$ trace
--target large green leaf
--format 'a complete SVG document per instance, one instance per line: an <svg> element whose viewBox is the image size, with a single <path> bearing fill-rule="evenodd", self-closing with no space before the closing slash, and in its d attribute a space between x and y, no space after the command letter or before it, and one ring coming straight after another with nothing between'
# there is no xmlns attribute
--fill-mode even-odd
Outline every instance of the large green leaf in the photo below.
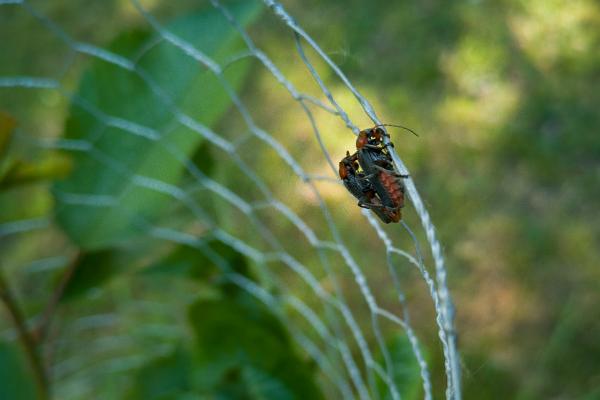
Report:
<svg viewBox="0 0 600 400"><path fill-rule="evenodd" d="M409 340L406 335L397 335L390 340L387 347L393 366L393 378L397 388L403 399L418 399L422 390L422 384L419 365L415 357ZM392 399L391 393L389 393L389 387L382 381L380 381L380 393L386 393L385 399Z"/></svg>
<svg viewBox="0 0 600 400"><path fill-rule="evenodd" d="M0 341L0 398L14 400L33 400L38 398L36 391L36 383L31 372L18 348Z"/></svg>
<svg viewBox="0 0 600 400"><path fill-rule="evenodd" d="M166 40L158 40L158 34L135 31L121 35L108 47L111 52L132 59L138 59L137 65L143 76L120 66L101 60L94 60L83 76L65 128L67 138L80 140L93 145L93 151L75 153L73 172L67 179L56 184L54 190L57 200L58 221L71 238L84 249L96 249L106 247L133 236L144 221L152 220L160 214L162 208L174 200L173 194L162 193L163 184L177 185L184 169L181 157L189 160L203 140L201 135L178 121L170 103L197 121L207 126L215 124L231 106L231 100L221 81L198 61ZM222 63L238 53L243 47L241 39L219 10L211 9L187 16L166 25L166 29L218 62ZM247 24L256 18L260 10L259 2L244 0L229 7L237 21ZM249 61L243 60L230 65L224 72L225 78L234 89L240 87L249 70ZM159 93L152 88L160 87Z"/></svg>
<svg viewBox="0 0 600 400"><path fill-rule="evenodd" d="M279 319L254 297L241 292L218 299L202 299L193 304L190 310L190 320L195 331L197 352L196 362L200 366L194 372L194 383L219 398L276 399L321 399L322 395L315 383L311 366L304 360L298 356L287 331Z"/></svg>
<svg viewBox="0 0 600 400"><path fill-rule="evenodd" d="M191 389L190 379L191 359L187 353L180 349L178 349L171 353L153 360L138 371L136 377L133 388L126 398L129 399L161 400L172 399L180 399L185 398Z"/></svg>
<svg viewBox="0 0 600 400"><path fill-rule="evenodd" d="M131 390L126 395L127 400L207 399L240 400L245 399L252 400L273 399L282 400L305 399L318 400L323 398L314 381L312 366L298 356L285 328L277 317L256 299L243 292L233 294L229 291L220 298L200 299L192 305L189 313L196 340L192 349L180 348L167 355L152 360L138 371Z"/></svg>

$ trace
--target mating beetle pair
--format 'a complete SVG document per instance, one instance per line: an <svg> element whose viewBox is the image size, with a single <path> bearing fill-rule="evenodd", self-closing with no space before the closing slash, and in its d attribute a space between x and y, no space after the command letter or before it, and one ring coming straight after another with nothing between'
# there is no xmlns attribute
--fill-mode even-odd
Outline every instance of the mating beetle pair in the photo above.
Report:
<svg viewBox="0 0 600 400"><path fill-rule="evenodd" d="M372 210L384 223L398 222L402 219L401 209L404 205L404 185L401 179L409 176L398 174L395 170L386 144L383 143L383 137L388 135L381 127L382 125L378 125L372 128L361 131L356 141L357 151L351 155L348 151L339 164L339 175L348 191L358 199L358 206Z"/></svg>

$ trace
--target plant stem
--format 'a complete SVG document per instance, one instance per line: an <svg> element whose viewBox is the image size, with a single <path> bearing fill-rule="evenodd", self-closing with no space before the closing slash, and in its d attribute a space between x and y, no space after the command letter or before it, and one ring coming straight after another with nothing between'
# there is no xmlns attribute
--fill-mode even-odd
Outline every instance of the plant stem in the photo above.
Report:
<svg viewBox="0 0 600 400"><path fill-rule="evenodd" d="M39 344L44 340L57 307L63 295L66 288L79 264L81 257L81 252L78 252L67 267L59 283L48 302L35 331L33 336Z"/></svg>
<svg viewBox="0 0 600 400"><path fill-rule="evenodd" d="M4 277L2 271L0 271L0 298L5 305L14 322L19 337L29 361L39 388L40 394L42 399L49 399L49 386L46 372L35 341L33 337L28 330L26 325L25 318L18 305L15 297L11 291Z"/></svg>

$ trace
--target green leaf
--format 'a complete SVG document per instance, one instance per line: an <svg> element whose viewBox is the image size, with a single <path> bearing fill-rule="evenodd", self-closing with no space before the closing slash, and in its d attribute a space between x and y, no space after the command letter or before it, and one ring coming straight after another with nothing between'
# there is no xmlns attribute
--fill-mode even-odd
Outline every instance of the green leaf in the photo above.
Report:
<svg viewBox="0 0 600 400"><path fill-rule="evenodd" d="M204 280L216 275L221 274L227 270L235 271L240 274L247 275L249 267L246 258L234 249L218 241L208 241L199 249L183 245L176 248L163 259L143 269L142 273L146 275L153 275L162 276L166 275L187 277L199 280Z"/></svg>
<svg viewBox="0 0 600 400"><path fill-rule="evenodd" d="M212 156L210 149L211 144L205 141L200 145L190 159L193 163L204 175L209 176L212 174L215 169L215 157Z"/></svg>
<svg viewBox="0 0 600 400"><path fill-rule="evenodd" d="M44 153L40 156L27 159L9 153L9 149L17 123L15 119L9 114L0 109L0 192L24 184L55 180L66 177L71 169L70 159L59 153L55 152L50 152Z"/></svg>
<svg viewBox="0 0 600 400"><path fill-rule="evenodd" d="M184 398L191 388L189 377L191 366L191 359L183 350L177 349L172 353L154 360L139 370L136 376L134 386L131 392L126 398L131 400L136 399L160 400Z"/></svg>
<svg viewBox="0 0 600 400"><path fill-rule="evenodd" d="M397 335L391 339L387 346L390 354L393 365L393 379L403 399L418 399L420 395L422 386L422 382L420 374L420 369L411 347L410 341L406 335ZM380 380L380 393L386 393L385 399L393 399L386 383Z"/></svg>
<svg viewBox="0 0 600 400"><path fill-rule="evenodd" d="M75 262L77 263L73 275L69 280L61 299L67 302L87 293L92 289L100 286L106 282L120 270L122 269L122 260L117 250L110 249L99 251L82 253Z"/></svg>
<svg viewBox="0 0 600 400"><path fill-rule="evenodd" d="M152 220L159 216L162 209L174 200L174 196L150 188L165 184L177 185L185 168L179 157L189 160L203 140L201 135L176 120L170 101L180 110L204 125L211 126L224 116L231 104L231 100L221 81L198 61L165 40L157 40L157 33L134 31L119 36L109 47L110 51L130 59L137 59L136 66L160 88L160 94L153 90L153 86L133 71L102 60L94 60L84 75L65 127L67 138L81 140L94 146L93 151L75 153L73 173L64 181L56 183L54 190L57 200L58 220L71 239L85 249L103 248L134 236L143 221ZM218 9L211 8L203 12L187 16L166 25L166 29L221 64L244 49L242 39ZM240 1L229 7L235 19L244 25L254 21L261 9L260 2L254 1ZM224 77L234 89L240 87L249 71L249 60L240 60L224 70Z"/></svg>
<svg viewBox="0 0 600 400"><path fill-rule="evenodd" d="M32 183L55 180L67 176L72 167L70 159L59 153L47 153L41 159L32 162L19 159L12 161L4 174L0 178L0 191L17 186Z"/></svg>
<svg viewBox="0 0 600 400"><path fill-rule="evenodd" d="M16 346L4 342L0 342L0 397L4 399L19 400L33 400L38 398L36 391L36 383L30 370L27 365L25 360L22 354Z"/></svg>
<svg viewBox="0 0 600 400"><path fill-rule="evenodd" d="M272 399L321 399L322 395L315 384L311 368L308 363L297 355L287 331L279 319L255 298L245 293L240 292L236 295L227 295L220 299L201 299L191 306L189 317L196 336L197 357L196 362L203 367L196 370L194 382L202 388L225 398ZM235 396L234 393L243 393L244 397Z"/></svg>
<svg viewBox="0 0 600 400"><path fill-rule="evenodd" d="M314 366L300 357L284 325L264 304L240 288L234 289L223 279L216 293L209 297L203 296L190 306L189 316L195 340L191 349L182 348L167 356L156 359L139 370L132 389L125 398L134 400L141 399L241 399L255 400L264 399L313 399L318 400L323 398L314 380L313 371ZM169 275L177 268L177 273L188 274L202 257L195 249L180 247L162 261L154 265L150 274ZM234 263L230 268L240 274L236 267L241 263L246 269L246 260L234 250L217 242L207 242L216 253ZM209 268L226 277L216 265L212 264Z"/></svg>

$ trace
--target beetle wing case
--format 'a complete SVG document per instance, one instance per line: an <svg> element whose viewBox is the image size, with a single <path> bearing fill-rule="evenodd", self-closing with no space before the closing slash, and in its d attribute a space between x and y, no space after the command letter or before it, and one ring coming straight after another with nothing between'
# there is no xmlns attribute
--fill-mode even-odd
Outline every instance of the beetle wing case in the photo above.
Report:
<svg viewBox="0 0 600 400"><path fill-rule="evenodd" d="M380 173L380 170L376 166L389 170L389 162L384 154L379 151L366 148L358 150L358 159L361 166L367 176L374 177L369 180L380 199L383 205L392 208L396 207L395 201L391 197L386 189L380 180L376 178ZM393 172L393 168L392 170L389 172Z"/></svg>

